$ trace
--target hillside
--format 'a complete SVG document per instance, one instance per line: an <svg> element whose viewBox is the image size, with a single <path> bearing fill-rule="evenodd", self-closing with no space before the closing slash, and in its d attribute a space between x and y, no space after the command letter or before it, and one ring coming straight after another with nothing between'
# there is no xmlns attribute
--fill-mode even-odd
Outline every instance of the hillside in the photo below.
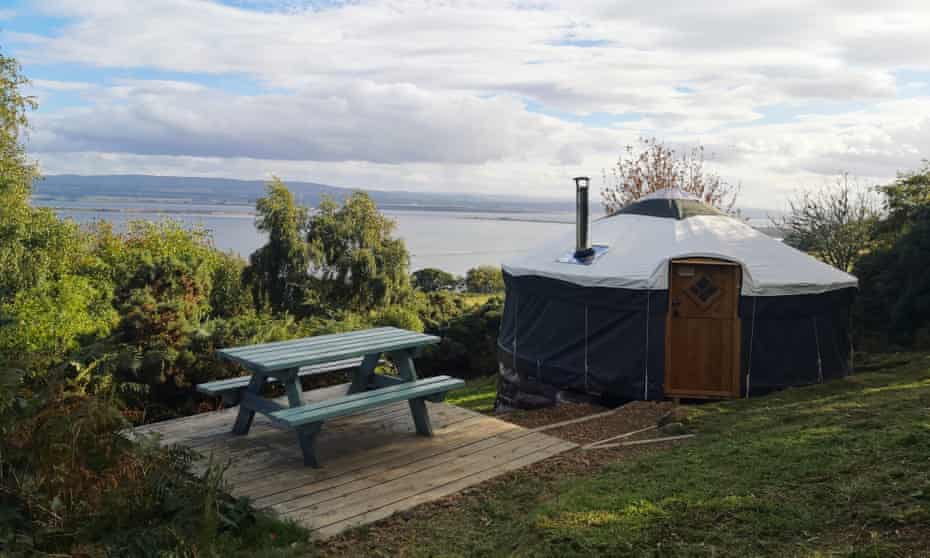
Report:
<svg viewBox="0 0 930 558"><path fill-rule="evenodd" d="M540 470L528 469L474 491L356 531L328 543L326 556L365 556L377 551L389 555L418 556L773 556L929 556L930 523L930 354L888 354L864 359L853 377L820 385L786 390L764 397L693 406L686 427L698 436L688 443L668 450L616 456L607 467L561 472L557 463ZM467 405L493 393L494 384L477 382L449 399Z"/></svg>
<svg viewBox="0 0 930 558"><path fill-rule="evenodd" d="M36 197L65 199L110 198L145 200L187 200L200 203L237 204L252 205L264 194L266 182L261 180L242 180L223 178L183 177L143 175L49 175L36 183L34 190ZM402 208L456 211L507 212L570 212L574 210L573 198L569 195L557 200L464 193L418 192L365 189L380 207L398 209ZM324 194L341 202L356 189L310 182L285 181L300 204L316 206ZM599 200L593 200L592 206L599 205Z"/></svg>

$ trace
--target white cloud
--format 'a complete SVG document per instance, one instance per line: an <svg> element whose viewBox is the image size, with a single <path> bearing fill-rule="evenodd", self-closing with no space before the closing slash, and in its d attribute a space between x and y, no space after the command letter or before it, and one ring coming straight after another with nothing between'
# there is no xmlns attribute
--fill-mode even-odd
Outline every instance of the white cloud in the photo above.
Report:
<svg viewBox="0 0 930 558"><path fill-rule="evenodd" d="M580 126L524 111L521 103L509 97L480 98L462 94L437 94L409 84L384 85L357 81L337 90L242 96L233 95L194 84L160 81L132 82L97 91L92 105L35 117L36 133L29 147L38 152L74 151L121 152L156 155L180 155L323 161L365 161L388 164L427 162L457 164L480 164L507 159L564 159L562 145L608 134L604 131L582 131Z"/></svg>
<svg viewBox="0 0 930 558"><path fill-rule="evenodd" d="M338 3L326 10L319 3L242 1L242 7L274 7L268 12L193 0L118 1L41 0L44 12L73 20L49 38L8 31L18 57L31 64L58 63L94 66L117 76L127 67L191 73L190 80L112 80L86 93L87 104L37 113L31 147L48 171L124 172L163 168L201 174L257 177L272 167L294 173L293 178L377 187L490 190L518 186L546 195L577 169L592 175L611 163L622 146L640 135L655 135L678 146L702 141L718 154L717 164L724 176L743 183L746 203L771 206L775 191L844 169L878 179L913 166L930 154L927 96L902 101L895 70L930 71L925 45L930 31L930 4L917 1L771 0L743 3L652 2L588 0L507 3L494 0L392 0ZM258 82L260 93L239 94L194 82L203 74ZM772 105L812 115L783 123L764 116ZM575 115L568 121L527 111L524 100L548 114ZM36 82L48 94L68 88L59 82ZM641 118L613 123L605 115L633 114ZM597 127L583 124L585 117L604 119ZM840 114L817 114L837 106Z"/></svg>

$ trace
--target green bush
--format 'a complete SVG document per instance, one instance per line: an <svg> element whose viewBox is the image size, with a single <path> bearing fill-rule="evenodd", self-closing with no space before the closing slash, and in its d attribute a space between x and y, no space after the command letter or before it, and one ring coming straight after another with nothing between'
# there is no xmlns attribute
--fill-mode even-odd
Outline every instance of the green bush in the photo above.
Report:
<svg viewBox="0 0 930 558"><path fill-rule="evenodd" d="M925 337L919 333L930 326L930 204L924 210L916 213L906 232L886 248L881 248L861 258L853 272L861 281L855 316L862 336L882 334L887 344L884 348L896 346L915 347L925 342Z"/></svg>
<svg viewBox="0 0 930 558"><path fill-rule="evenodd" d="M452 320L442 334L442 340L438 347L430 347L417 362L418 369L423 371L424 375L432 375L448 373L460 378L472 378L497 374L497 341L503 307L503 298L493 297L484 304L468 311L456 319Z"/></svg>
<svg viewBox="0 0 930 558"><path fill-rule="evenodd" d="M467 297L459 293L440 291L441 292L417 293L415 304L420 318L423 323L425 330L431 333L442 334L452 321L462 316L468 309Z"/></svg>
<svg viewBox="0 0 930 558"><path fill-rule="evenodd" d="M8 321L0 330L0 362L17 363L37 374L62 360L66 355L78 349L80 345L109 334L110 330L117 322L116 314L110 303L109 293L97 288L88 278L68 275L56 280L46 280L16 293L8 303L0 306L0 312Z"/></svg>
<svg viewBox="0 0 930 558"><path fill-rule="evenodd" d="M886 350L901 347L921 348L927 346L927 332L930 327L930 165L918 172L900 175L894 183L880 188L885 198L887 217L876 225L875 231L877 248L859 259L853 271L859 280L859 292L854 310L854 327L859 347L874 350Z"/></svg>
<svg viewBox="0 0 930 558"><path fill-rule="evenodd" d="M223 254L218 261L212 277L212 288L210 292L209 303L212 315L221 318L228 318L252 313L253 308L253 300L252 295L245 284L243 275L245 267L245 262L235 255Z"/></svg>
<svg viewBox="0 0 930 558"><path fill-rule="evenodd" d="M0 554L14 556L57 554L90 556L249 555L268 545L288 546L307 542L306 532L254 510L246 500L232 498L225 489L222 464L208 463L198 475L193 472L194 454L180 447L162 447L153 440L130 441L125 435L126 420L107 398L88 396L57 381L48 382L38 393L19 390L18 405L6 406L0 415L3 420L0 441ZM269 532L282 535L267 539Z"/></svg>
<svg viewBox="0 0 930 558"><path fill-rule="evenodd" d="M505 286L501 269L495 266L480 266L468 270L465 280L466 289L470 292L487 294L500 292L504 290Z"/></svg>
<svg viewBox="0 0 930 558"><path fill-rule="evenodd" d="M423 332L424 325L420 318L415 312L399 306L392 306L381 311L377 316L375 321L375 325L380 326L391 326L412 331Z"/></svg>
<svg viewBox="0 0 930 558"><path fill-rule="evenodd" d="M431 292L447 290L455 290L463 283L462 279L448 272L434 268L425 268L414 272L411 276L412 283L415 288L425 292Z"/></svg>

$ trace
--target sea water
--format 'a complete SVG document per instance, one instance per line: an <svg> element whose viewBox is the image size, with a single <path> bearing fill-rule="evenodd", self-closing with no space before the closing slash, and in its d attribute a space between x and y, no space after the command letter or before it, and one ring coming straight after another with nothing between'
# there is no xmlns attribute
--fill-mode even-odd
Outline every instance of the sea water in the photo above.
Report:
<svg viewBox="0 0 930 558"><path fill-rule="evenodd" d="M480 265L498 265L548 241L565 236L571 248L574 216L570 207L566 213L510 213L400 209L381 210L396 223L395 234L404 240L411 257L411 270L433 266L457 274L464 274L468 269ZM265 242L265 235L255 228L254 206L227 204L203 204L158 200L116 200L102 199L70 200L45 198L33 200L35 204L54 208L59 215L81 224L89 224L98 220L109 220L118 229L124 228L129 221L174 219L190 226L200 226L211 232L216 248L236 253L245 258Z"/></svg>

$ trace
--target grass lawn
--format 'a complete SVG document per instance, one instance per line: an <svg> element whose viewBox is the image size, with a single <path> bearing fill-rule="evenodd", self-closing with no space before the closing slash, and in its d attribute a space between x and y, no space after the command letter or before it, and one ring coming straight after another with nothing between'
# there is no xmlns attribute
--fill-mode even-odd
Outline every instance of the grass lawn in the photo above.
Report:
<svg viewBox="0 0 930 558"><path fill-rule="evenodd" d="M449 392L445 402L479 412L488 412L493 411L496 394L496 376L489 376L466 381L466 386Z"/></svg>
<svg viewBox="0 0 930 558"><path fill-rule="evenodd" d="M623 460L593 473L560 478L539 478L528 473L514 475L476 497L464 497L427 521L412 521L403 526L403 536L393 535L382 541L385 555L422 556L866 556L930 556L930 354L873 356L860 363L859 373L849 379L806 388L791 389L764 397L698 406L687 425L700 435L690 443L673 449ZM482 406L492 400L490 379L451 395L467 406ZM357 534L362 541L379 530L374 526Z"/></svg>

